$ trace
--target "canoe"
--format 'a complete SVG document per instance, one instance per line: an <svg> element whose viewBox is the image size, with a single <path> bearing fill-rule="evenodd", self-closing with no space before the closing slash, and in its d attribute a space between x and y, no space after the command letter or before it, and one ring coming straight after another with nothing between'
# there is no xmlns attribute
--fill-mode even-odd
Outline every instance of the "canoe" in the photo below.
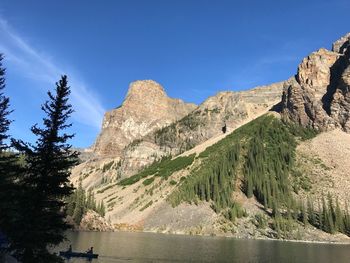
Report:
<svg viewBox="0 0 350 263"><path fill-rule="evenodd" d="M98 254L85 253L81 252L71 252L65 251L61 251L60 250L59 255L67 258L76 257L80 257L93 259L94 258L98 258Z"/></svg>

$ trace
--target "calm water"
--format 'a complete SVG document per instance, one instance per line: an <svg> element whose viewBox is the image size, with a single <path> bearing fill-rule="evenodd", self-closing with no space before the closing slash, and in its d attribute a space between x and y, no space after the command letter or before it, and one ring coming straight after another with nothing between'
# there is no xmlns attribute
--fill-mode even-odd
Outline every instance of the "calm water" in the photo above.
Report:
<svg viewBox="0 0 350 263"><path fill-rule="evenodd" d="M295 262L299 263L310 262L324 263L341 262L350 262L350 245L313 244L273 241L247 240L241 240L229 238L171 235L147 233L137 233L119 232L109 233L87 232L67 233L67 235L73 246L73 250L83 251L87 250L90 246L94 246L94 252L99 254L99 258L91 261L93 263L132 262L245 262L276 262L280 263L285 262ZM73 259L66 261L77 263L89 261L83 259ZM63 244L61 248L67 248L68 244Z"/></svg>

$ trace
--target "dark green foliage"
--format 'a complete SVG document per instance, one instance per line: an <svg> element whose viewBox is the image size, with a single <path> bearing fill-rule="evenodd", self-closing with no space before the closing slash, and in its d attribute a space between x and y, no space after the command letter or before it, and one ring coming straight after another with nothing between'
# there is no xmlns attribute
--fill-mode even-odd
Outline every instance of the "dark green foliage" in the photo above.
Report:
<svg viewBox="0 0 350 263"><path fill-rule="evenodd" d="M194 147L195 145L192 140L185 136L179 136L179 134L183 135L199 127L204 125L199 116L200 112L199 111L195 111L184 117L178 121L172 124L157 131L154 136L154 142L162 147L169 148L175 148L180 149L180 153L186 151Z"/></svg>
<svg viewBox="0 0 350 263"><path fill-rule="evenodd" d="M100 202L97 207L96 212L102 216L103 218L105 215L105 206L103 201L100 201Z"/></svg>
<svg viewBox="0 0 350 263"><path fill-rule="evenodd" d="M345 206L346 208L345 212L343 212L343 219L344 229L343 233L349 236L350 236L350 216L348 208L348 204L347 202Z"/></svg>
<svg viewBox="0 0 350 263"><path fill-rule="evenodd" d="M182 170L189 166L193 163L195 156L195 154L193 154L189 156L178 157L174 159L168 159L163 162L160 163L156 176L158 176L162 177L166 179L170 176L175 172Z"/></svg>
<svg viewBox="0 0 350 263"><path fill-rule="evenodd" d="M80 180L78 188L67 198L66 213L73 218L74 223L78 225L80 224L81 220L84 215L88 210L92 210L98 213L102 216L104 216L104 204L102 208L100 202L97 206L94 194L90 189L87 193L82 187L81 181Z"/></svg>
<svg viewBox="0 0 350 263"><path fill-rule="evenodd" d="M1 152L2 152L8 149L8 145L6 143L6 139L10 138L9 137L7 133L11 122L12 121L8 119L8 117L12 111L9 109L10 105L10 103L9 98L4 95L5 83L5 68L4 68L2 63L3 59L3 54L0 53L0 148Z"/></svg>
<svg viewBox="0 0 350 263"><path fill-rule="evenodd" d="M261 229L265 229L266 228L268 224L268 220L266 216L262 214L256 214L255 217L254 224L255 224L257 228Z"/></svg>
<svg viewBox="0 0 350 263"><path fill-rule="evenodd" d="M160 162L156 162L151 165L137 174L128 178L122 180L117 184L124 186L133 184L144 178L149 177L147 176L153 175L162 177L166 179L170 176L175 172L183 169L192 164L194 160L195 156L194 153L193 155L181 157L177 157L176 159L167 158L163 158Z"/></svg>
<svg viewBox="0 0 350 263"><path fill-rule="evenodd" d="M335 211L333 208L334 215L334 219L335 229L338 230L338 231L346 234L347 230L346 232L345 221L345 214L340 208L338 198L336 198L336 200ZM350 230L350 228L346 229L349 230Z"/></svg>
<svg viewBox="0 0 350 263"><path fill-rule="evenodd" d="M185 179L181 178L179 188L167 198L174 207L184 201L196 203L200 200L211 202L214 210L221 213L227 218L233 221L235 217L244 216L244 210L240 210L232 198L238 173L242 175L244 180L243 189L248 198L254 196L268 211L272 211L273 222L272 227L276 232L278 238L291 238L291 233L296 227L296 222L300 220L304 225L308 223L331 234L337 231L350 235L350 216L347 210L341 211L338 200L334 201L330 195L325 199L320 200L320 209L315 209L313 200L308 199L306 205L302 202L297 203L292 194L292 190L297 193L301 189L307 191L311 190L311 183L307 176L303 175L295 166L295 151L298 140L305 140L314 137L318 132L289 123L284 123L271 116L265 115L241 127L225 138L207 149L198 156L202 159L202 165ZM266 222L260 218L256 218L256 225L261 228Z"/></svg>
<svg viewBox="0 0 350 263"><path fill-rule="evenodd" d="M171 185L176 185L178 183L174 180L172 180L168 183Z"/></svg>
<svg viewBox="0 0 350 263"><path fill-rule="evenodd" d="M150 201L144 206L140 209L141 212L145 210L147 208L153 204L153 201L152 200Z"/></svg>
<svg viewBox="0 0 350 263"><path fill-rule="evenodd" d="M298 219L298 212L296 203L292 197L290 178L293 174L294 161L297 142L296 137L305 139L315 135L313 131L297 126L283 123L272 116L264 115L238 129L222 140L208 148L198 156L204 160L200 168L191 174L168 199L174 207L183 201L192 202L197 200L212 201L214 211L221 212L230 219L228 211L235 205L232 196L238 174L242 174L244 180L243 189L248 197L255 196L259 202L263 204L266 209L271 208L275 218L282 216L280 212L281 207L288 208L288 216L292 219ZM287 230L282 219L277 222L276 227Z"/></svg>
<svg viewBox="0 0 350 263"><path fill-rule="evenodd" d="M272 228L276 231L277 235L277 238L289 238L293 235L291 235L292 231L296 228L296 222L292 218L283 216L278 216L273 218Z"/></svg>
<svg viewBox="0 0 350 263"><path fill-rule="evenodd" d="M236 217L240 217L244 215L244 212L239 205L232 201L232 193L235 189L236 167L238 166L241 148L239 137L231 134L227 140L225 139L206 149L199 157L202 158L207 158L207 160L203 161L203 165L184 180L181 180L182 182L177 191L174 192L168 199L174 207L183 201L188 202L196 201L197 199L205 201L212 201L212 207L217 212L221 212L228 218L233 221Z"/></svg>
<svg viewBox="0 0 350 263"><path fill-rule="evenodd" d="M151 184L152 182L153 184L154 178L155 177L150 177L152 178L149 178L143 181L143 185L145 185L146 186Z"/></svg>
<svg viewBox="0 0 350 263"><path fill-rule="evenodd" d="M177 139L176 134L176 127L174 123L161 129L156 131L155 133L155 137L154 139L155 143L161 146L169 146L175 143Z"/></svg>
<svg viewBox="0 0 350 263"><path fill-rule="evenodd" d="M307 210L308 222L312 225L316 226L318 221L318 220L317 216L315 212L314 206L313 202L314 203L312 199L308 198L307 203Z"/></svg>
<svg viewBox="0 0 350 263"><path fill-rule="evenodd" d="M3 56L0 52L0 232L6 235L11 244L16 239L18 228L17 220L21 217L21 210L20 197L23 189L18 182L18 178L22 172L20 159L21 155L16 154L9 152L9 146L7 142L9 138L8 132L11 121L9 118L11 111L9 98L5 96L4 92L5 86L5 69L2 64ZM12 244L10 249L13 248Z"/></svg>
<svg viewBox="0 0 350 263"><path fill-rule="evenodd" d="M294 161L296 142L293 135L289 132L288 127L284 125L278 120L272 117L259 118L255 123L255 130L251 132L251 138L247 146L247 155L243 171L245 180L244 183L244 190L248 197L254 196L267 208L272 208L274 204L281 205L286 205L291 198L291 191L289 177Z"/></svg>
<svg viewBox="0 0 350 263"><path fill-rule="evenodd" d="M240 204L236 202L231 203L227 209L223 209L222 212L224 216L233 222L234 222L236 218L246 217L247 215L246 211L242 208Z"/></svg>
<svg viewBox="0 0 350 263"><path fill-rule="evenodd" d="M311 190L312 186L312 185L311 181L309 177L305 175L301 172L298 170L294 169L291 171L292 177L292 186L293 190L297 195L301 189L307 192Z"/></svg>
<svg viewBox="0 0 350 263"><path fill-rule="evenodd" d="M314 129L310 128L301 128L300 125L290 122L284 122L287 127L289 131L292 135L301 139L302 140L306 140L311 139L317 135L318 133L318 131Z"/></svg>
<svg viewBox="0 0 350 263"><path fill-rule="evenodd" d="M69 182L70 168L78 163L77 153L71 150L71 146L66 142L74 136L63 132L72 125L66 123L73 111L71 106L68 102L68 98L70 93L70 89L67 84L67 76L62 76L61 80L56 84L55 93L48 92L49 100L42 105L42 109L47 116L43 119L43 129L35 124L30 131L37 137L37 141L33 146L22 141L12 140L14 148L25 156L25 162L24 173L19 180L20 185L21 183L22 194L18 199L21 204L20 211L20 215L16 218L18 226L17 232L11 241L12 245L17 257L24 262L48 262L46 257L50 256L50 262L60 261L58 257L54 260L55 256L50 254L47 249L49 245L56 245L63 241L64 237L64 231L68 229L69 225L65 222L65 215L62 208L65 206L64 198L70 195L73 189Z"/></svg>
<svg viewBox="0 0 350 263"><path fill-rule="evenodd" d="M132 141L128 146L128 147L133 148L139 145L142 141L141 139L136 139Z"/></svg>
<svg viewBox="0 0 350 263"><path fill-rule="evenodd" d="M112 188L117 184L111 184L97 191L97 194L103 193L107 190Z"/></svg>
<svg viewBox="0 0 350 263"><path fill-rule="evenodd" d="M69 211L67 211L67 214L72 216L73 220L74 220L75 224L79 225L84 214L85 214L86 210L86 199L85 192L81 185L81 181L78 188L75 192L71 197L72 200L68 200L71 202L68 202ZM72 213L70 212L73 211Z"/></svg>
<svg viewBox="0 0 350 263"><path fill-rule="evenodd" d="M118 184L123 186L130 185L131 185L146 177L147 177L156 173L161 162L163 162L167 160L169 158L163 158L161 161L155 162L137 174L125 179L121 180Z"/></svg>
<svg viewBox="0 0 350 263"><path fill-rule="evenodd" d="M189 114L180 120L180 122L182 125L190 130L193 130L198 127L201 123L196 114Z"/></svg>
<svg viewBox="0 0 350 263"><path fill-rule="evenodd" d="M114 161L112 161L110 162L106 164L105 163L102 169L102 171L103 173L109 170L110 170L114 163Z"/></svg>
<svg viewBox="0 0 350 263"><path fill-rule="evenodd" d="M300 207L300 219L305 223L305 221L318 228L328 233L334 234L336 232L340 232L350 236L350 219L348 209L348 203L345 204L345 211L341 210L338 199L333 200L335 199L328 193L327 198L323 197L319 200L319 205L317 210L313 205L314 201L308 197L306 208ZM304 219L303 213L307 214Z"/></svg>
<svg viewBox="0 0 350 263"><path fill-rule="evenodd" d="M309 219L308 216L306 209L303 203L301 201L301 204L299 204L301 217L301 220L303 223L305 227L306 225L307 224Z"/></svg>

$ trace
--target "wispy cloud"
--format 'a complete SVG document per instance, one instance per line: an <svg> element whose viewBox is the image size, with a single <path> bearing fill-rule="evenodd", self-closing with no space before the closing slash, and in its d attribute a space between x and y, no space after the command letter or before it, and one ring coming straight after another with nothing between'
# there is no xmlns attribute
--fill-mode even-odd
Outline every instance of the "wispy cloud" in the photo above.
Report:
<svg viewBox="0 0 350 263"><path fill-rule="evenodd" d="M103 115L105 111L101 104L93 93L81 79L54 63L47 55L43 54L37 50L21 37L15 31L6 21L0 17L0 52L6 53L6 59L24 75L37 81L49 84L48 87L51 87L59 78L62 74L67 74L71 88L71 103L73 104L75 111L73 117L77 122L97 128L100 128Z"/></svg>

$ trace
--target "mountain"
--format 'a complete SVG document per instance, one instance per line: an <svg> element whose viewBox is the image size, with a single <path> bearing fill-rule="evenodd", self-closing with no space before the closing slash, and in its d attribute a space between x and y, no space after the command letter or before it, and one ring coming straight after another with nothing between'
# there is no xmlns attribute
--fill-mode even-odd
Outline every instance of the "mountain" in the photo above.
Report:
<svg viewBox="0 0 350 263"><path fill-rule="evenodd" d="M126 132L120 128L129 115L139 116L142 105L135 112L131 106L120 118L105 118L102 134L93 147L94 155L73 169L71 179L75 185L81 180L84 188L92 190L98 202L103 200L107 209L106 216L116 229L138 230L190 234L219 235L242 237L294 239L349 242L350 227L347 194L350 189L349 168L347 157L350 153L349 114L350 109L349 84L349 50L350 33L333 43L332 51L322 48L303 59L298 68L296 75L285 81L241 92L221 92L196 107L194 106L180 117L157 126L158 119L147 119L151 111L138 121L142 127L158 127L141 133L138 124ZM164 107L165 100L158 100L154 107ZM129 139L122 143L118 142L119 138L125 138L128 133ZM130 93L142 94L142 84L139 90ZM162 92L156 87L152 90L156 93ZM147 100L137 100L141 103L148 104ZM129 91L124 106L129 99Z"/></svg>
<svg viewBox="0 0 350 263"><path fill-rule="evenodd" d="M81 177L85 188L94 187L104 182L114 182L132 175L147 166L165 156L176 155L190 149L207 140L222 134L222 127L226 124L228 132L229 131L269 111L271 107L280 101L284 82L276 83L268 86L258 87L251 90L238 92L221 92L207 100L197 107L192 104L186 104L179 100L171 99L167 97L163 87L153 81L137 81L131 84L126 98L121 107L106 113L103 123L101 132L90 152L90 159L86 159L87 153L82 151L84 162L73 169L72 179L76 184ZM182 111L177 107L185 107ZM183 113L187 111L187 116Z"/></svg>
<svg viewBox="0 0 350 263"><path fill-rule="evenodd" d="M306 57L298 67L298 71L295 77L285 84L282 102L283 107L282 112L283 116L304 126L309 126L321 131L330 130L335 128L339 128L347 132L350 132L350 92L349 88L350 80L350 50L349 48L350 34L347 34L333 44L332 51L322 48Z"/></svg>
<svg viewBox="0 0 350 263"><path fill-rule="evenodd" d="M106 113L103 120L102 130L93 147L93 152L100 155L120 155L122 151L127 145L133 141L141 138L153 131L170 124L186 115L194 109L196 105L182 102L182 100L169 98L165 92L164 88L156 82L151 80L144 80L131 83L125 100L121 106Z"/></svg>

